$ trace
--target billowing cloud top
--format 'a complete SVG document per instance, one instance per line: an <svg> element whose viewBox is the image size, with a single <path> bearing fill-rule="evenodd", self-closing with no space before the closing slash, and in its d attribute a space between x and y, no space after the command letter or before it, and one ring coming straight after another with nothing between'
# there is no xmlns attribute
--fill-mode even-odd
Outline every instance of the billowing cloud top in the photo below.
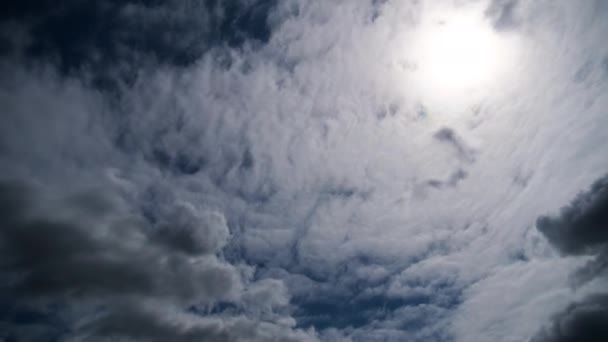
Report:
<svg viewBox="0 0 608 342"><path fill-rule="evenodd" d="M143 0L66 1L4 1L0 6L0 310L0 341L579 341L606 340L608 321L606 282L608 227L608 160L602 150L608 138L608 45L603 43L608 32L608 6L601 0L348 1L258 0L201 1Z"/></svg>

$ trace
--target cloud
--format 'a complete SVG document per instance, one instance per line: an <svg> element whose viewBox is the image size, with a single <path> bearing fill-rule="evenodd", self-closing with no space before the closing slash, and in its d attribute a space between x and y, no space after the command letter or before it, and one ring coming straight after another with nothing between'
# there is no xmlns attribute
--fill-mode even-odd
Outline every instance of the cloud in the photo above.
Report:
<svg viewBox="0 0 608 342"><path fill-rule="evenodd" d="M0 24L7 29L13 25L25 32L25 36L12 45L22 51L7 51L20 57L35 60L52 60L62 72L73 74L86 70L95 77L96 84L104 86L114 83L113 77L119 76L133 80L129 75L138 64L184 66L193 64L212 47L225 45L236 48L245 45L263 44L270 39L269 14L274 6L273 1L232 1L212 2L182 1L123 1L105 0L90 4L70 0L59 4L46 1L25 3L9 1L3 7ZM117 70L117 64L128 70Z"/></svg>
<svg viewBox="0 0 608 342"><path fill-rule="evenodd" d="M448 127L444 127L435 132L434 137L439 141L448 144L452 145L460 158L467 162L471 163L475 161L475 157L476 153L475 149L471 147L452 129Z"/></svg>
<svg viewBox="0 0 608 342"><path fill-rule="evenodd" d="M289 321L276 324L249 320L243 317L234 319L227 318L219 319L206 319L182 313L172 313L168 310L161 310L157 307L135 306L127 307L118 307L103 316L92 325L83 327L83 334L75 336L75 340L112 341L176 341L180 342L209 341L224 341L228 342L245 341L266 341L270 340L290 342L303 341L316 341L314 335L301 331L291 331L293 323Z"/></svg>
<svg viewBox="0 0 608 342"><path fill-rule="evenodd" d="M592 152L606 140L605 84L593 68L582 83L573 77L589 51L602 58L603 28L586 5L561 0L550 6L543 2L363 1L344 2L268 1L136 1L120 2L106 0L90 6L80 2L25 4L4 13L2 29L12 45L0 61L0 107L4 108L0 132L0 177L3 184L2 269L10 295L0 299L0 339L159 340L225 339L230 340L427 341L525 340L570 300L567 276L578 264L570 258L557 259L532 224L539 214L555 209L608 166L603 156ZM423 19L434 23L462 10L481 15L490 5L497 8L487 16L496 25L515 25L496 33L525 46L509 78L478 91L458 89L453 104L439 94L421 96L411 44ZM566 255L599 253L601 243L587 249L591 237L563 241L572 234L561 216L546 220ZM593 262L580 270L592 275L605 266ZM8 184L26 184L25 188L7 188Z"/></svg>
<svg viewBox="0 0 608 342"><path fill-rule="evenodd" d="M187 303L206 302L228 298L238 287L238 275L235 269L217 259L213 254L222 245L211 236L207 244L217 243L207 250L200 248L194 250L204 259L192 260L177 252L191 250L175 243L173 237L151 239L141 223L127 217L113 216L108 207L112 204L104 202L94 194L68 202L65 208L60 207L51 212L36 212L31 208L42 205L32 190L18 190L5 184L1 188L3 223L0 235L5 276L14 280L9 288L12 294L29 297L48 296L71 297L122 296L165 297ZM207 230L211 232L224 229L220 224ZM170 249L162 248L154 241L158 241Z"/></svg>
<svg viewBox="0 0 608 342"><path fill-rule="evenodd" d="M494 28L498 30L506 30L515 28L517 24L516 13L517 8L519 5L519 0L492 0L489 5L485 13L492 21Z"/></svg>
<svg viewBox="0 0 608 342"><path fill-rule="evenodd" d="M84 310L89 321L71 328L76 335L86 335L87 339L122 338L156 341L172 340L183 341L214 339L225 341L240 341L250 337L261 341L270 338L289 340L315 340L314 334L292 331L293 324L283 326L273 321L286 319L276 311L288 304L288 294L279 280L254 281L243 293L244 288L241 270L217 257L229 237L225 219L217 212L196 211L191 204L179 203L164 217L171 222L171 229L163 222L156 227L151 227L121 208L121 200L103 193L83 193L60 199L44 196L36 189L24 185L2 184L0 188L0 211L2 218L0 234L1 275L6 281L1 300L9 304L4 310L22 307L41 317L33 321L41 325L41 336L48 338L54 334L47 314L46 303L60 302L71 310ZM258 323L250 317L236 315L230 324L217 319L211 323L200 323L202 317L192 314L187 318L194 326L185 326L179 311L189 307L211 307L220 302L240 303L248 312L258 316L263 312L272 319L266 323ZM26 320L6 327L9 339L31 329L31 324ZM171 319L166 310L175 311L175 317ZM95 318L95 311L102 312L101 317Z"/></svg>
<svg viewBox="0 0 608 342"><path fill-rule="evenodd" d="M608 230L608 176L604 176L593 183L586 191L579 193L571 203L561 209L559 214L555 216L544 216L539 218L536 225L538 229L561 254L567 256L591 255L595 258L572 274L577 288L595 279L601 279L606 277ZM573 341L600 341L608 338L608 330L605 325L608 320L608 296L604 293L596 294L592 292L582 299L571 304L563 311L554 316L550 325L539 332L531 341L537 342L552 341L558 342Z"/></svg>
<svg viewBox="0 0 608 342"><path fill-rule="evenodd" d="M153 235L152 239L172 249L178 250L190 255L196 255L213 254L219 252L226 244L229 236L229 232L225 219L222 214L214 212L199 212L195 207L188 203L179 203L167 214L162 216L163 222L158 224L158 227Z"/></svg>
<svg viewBox="0 0 608 342"><path fill-rule="evenodd" d="M558 215L554 217L544 216L538 219L536 226L559 251L565 255L595 254L606 247L608 240L608 176L597 180L587 191L581 193L567 206L563 207Z"/></svg>
<svg viewBox="0 0 608 342"><path fill-rule="evenodd" d="M608 337L608 329L606 323L608 320L608 297L604 295L587 296L583 301L570 304L567 309L555 316L550 326L531 339L531 342L563 342L586 341L593 342L605 341Z"/></svg>
<svg viewBox="0 0 608 342"><path fill-rule="evenodd" d="M445 186L456 186L456 185L467 177L467 173L463 170L462 169L458 169L451 174L450 175L447 180L438 180L434 179L427 181L427 184L435 188L441 188Z"/></svg>

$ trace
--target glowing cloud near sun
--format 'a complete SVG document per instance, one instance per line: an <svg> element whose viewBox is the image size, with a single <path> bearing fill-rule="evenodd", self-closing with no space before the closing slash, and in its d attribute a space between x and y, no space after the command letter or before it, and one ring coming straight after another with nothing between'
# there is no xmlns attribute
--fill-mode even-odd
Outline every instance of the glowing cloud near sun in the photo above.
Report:
<svg viewBox="0 0 608 342"><path fill-rule="evenodd" d="M416 74L418 86L422 91L428 94L448 96L455 96L484 88L501 81L504 77L513 61L513 53L514 47L511 40L504 34L495 31L483 15L483 11L469 9L454 11L441 11L437 13L431 13L422 20L412 45L412 54L417 67Z"/></svg>

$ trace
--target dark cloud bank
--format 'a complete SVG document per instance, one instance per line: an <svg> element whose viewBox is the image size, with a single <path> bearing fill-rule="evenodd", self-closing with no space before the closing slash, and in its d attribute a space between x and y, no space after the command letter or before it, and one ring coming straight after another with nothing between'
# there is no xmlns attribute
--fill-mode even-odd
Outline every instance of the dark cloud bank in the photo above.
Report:
<svg viewBox="0 0 608 342"><path fill-rule="evenodd" d="M103 0L92 3L78 0L70 0L60 2L27 0L23 1L7 1L0 5L0 21L3 27L3 52L37 60L50 57L60 70L66 73L77 72L83 68L109 72L119 63L130 65L154 61L163 64L186 66L195 62L204 53L214 46L240 47L244 44L257 44L266 42L270 36L270 29L267 17L275 1L217 1L213 0L191 1L129 0L125 1Z"/></svg>
<svg viewBox="0 0 608 342"><path fill-rule="evenodd" d="M67 337L71 340L216 341L270 340L293 341L308 340L314 337L302 332L293 332L289 327L252 319L242 312L258 308L270 313L285 300L283 284L264 281L253 284L243 292L240 272L217 255L228 240L229 234L223 215L213 212L203 213L186 204L178 204L170 209L165 222L152 226L126 213L120 200L98 193L85 193L59 199L40 195L40 191L23 185L1 184L0 189L0 214L3 220L0 235L0 248L2 284L1 337L7 341L54 340ZM210 319L201 321L193 318L221 304L232 309L232 314L207 315ZM95 312L85 320L77 315L85 312Z"/></svg>
<svg viewBox="0 0 608 342"><path fill-rule="evenodd" d="M140 81L140 73L154 74L157 69L177 74L208 54L220 68L230 66L230 51L253 49L269 40L270 30L268 19L275 1L67 1L11 1L0 4L0 60L2 96L0 210L0 341L316 341L316 333L295 328L284 282L272 279L254 279L253 269L240 260L226 260L223 250L232 238L223 212L194 205L171 181L204 171L214 174L212 182L219 188L225 173L235 165L243 170L252 169L254 160L245 146L226 157L221 152L202 154L187 148L193 140L175 138L185 135L183 118L171 115L148 131L136 117L139 101L129 97ZM200 138L204 133L192 129L190 134ZM206 164L222 159L210 171ZM154 175L143 183L147 176L139 176L151 171ZM121 172L107 167L120 164Z"/></svg>
<svg viewBox="0 0 608 342"><path fill-rule="evenodd" d="M588 255L594 258L574 274L575 281L578 285L595 280L608 280L608 176L598 180L586 191L579 194L569 205L565 206L557 216L545 216L538 219L536 226L547 238L552 245L564 256L575 256ZM583 299L572 304L564 311L555 316L552 323L531 340L537 342L604 341L608 340L608 292L589 295Z"/></svg>

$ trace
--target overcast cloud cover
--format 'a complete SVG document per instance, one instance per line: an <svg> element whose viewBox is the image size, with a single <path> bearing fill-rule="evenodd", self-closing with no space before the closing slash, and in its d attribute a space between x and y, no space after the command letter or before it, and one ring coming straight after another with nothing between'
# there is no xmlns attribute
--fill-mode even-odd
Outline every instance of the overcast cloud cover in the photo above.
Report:
<svg viewBox="0 0 608 342"><path fill-rule="evenodd" d="M0 341L514 341L551 342L608 340L608 164L605 149L608 137L608 2L601 0L434 0L337 0L333 1L273 0L184 1L172 0L32 1L3 1L0 15ZM475 91L460 89L450 94L429 92L421 85L414 44L425 21L438 25L462 9L479 14L489 28L513 44L509 74Z"/></svg>

